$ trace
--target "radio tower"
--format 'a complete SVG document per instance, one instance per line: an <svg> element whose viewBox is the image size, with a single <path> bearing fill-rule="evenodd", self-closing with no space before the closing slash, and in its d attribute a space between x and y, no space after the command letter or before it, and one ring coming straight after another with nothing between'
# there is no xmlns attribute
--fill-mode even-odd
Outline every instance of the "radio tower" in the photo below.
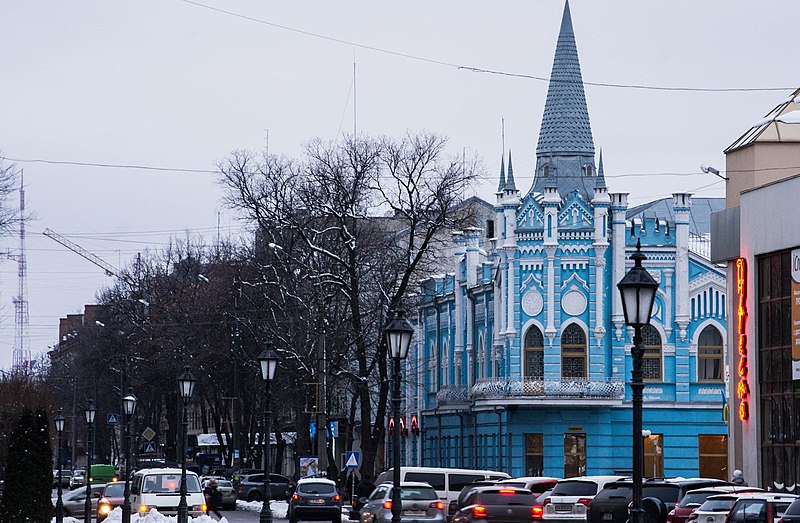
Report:
<svg viewBox="0 0 800 523"><path fill-rule="evenodd" d="M18 262L18 294L13 300L15 311L15 336L13 352L12 372L16 374L28 374L31 369L31 357L29 333L29 312L26 294L26 268L25 245L25 207L24 184L24 172L20 170L19 205L20 218L19 239L19 254L10 256Z"/></svg>

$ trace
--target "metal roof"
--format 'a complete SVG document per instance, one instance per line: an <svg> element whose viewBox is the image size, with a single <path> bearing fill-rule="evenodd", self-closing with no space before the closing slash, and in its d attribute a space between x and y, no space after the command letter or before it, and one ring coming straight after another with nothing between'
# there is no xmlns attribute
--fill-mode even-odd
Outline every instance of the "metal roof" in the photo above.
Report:
<svg viewBox="0 0 800 523"><path fill-rule="evenodd" d="M761 120L757 122L723 152L727 153L757 142L762 143L800 142L800 89L797 89L785 100L779 104Z"/></svg>

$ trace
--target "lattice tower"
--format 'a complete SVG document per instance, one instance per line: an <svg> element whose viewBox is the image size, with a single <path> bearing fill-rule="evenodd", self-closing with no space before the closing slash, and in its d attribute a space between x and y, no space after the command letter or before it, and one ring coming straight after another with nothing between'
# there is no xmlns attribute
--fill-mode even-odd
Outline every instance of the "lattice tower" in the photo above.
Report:
<svg viewBox="0 0 800 523"><path fill-rule="evenodd" d="M27 374L31 369L31 358L29 328L29 310L26 292L26 277L27 273L25 243L25 219L24 171L20 171L19 200L19 216L20 220L19 235L19 253L11 257L17 261L18 269L18 294L13 299L15 311L15 334L12 365L12 372Z"/></svg>

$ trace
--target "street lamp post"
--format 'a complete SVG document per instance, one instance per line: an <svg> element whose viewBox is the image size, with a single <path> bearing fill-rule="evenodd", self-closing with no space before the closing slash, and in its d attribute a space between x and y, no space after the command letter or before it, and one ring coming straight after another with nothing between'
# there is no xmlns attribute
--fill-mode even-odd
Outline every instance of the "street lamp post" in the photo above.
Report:
<svg viewBox="0 0 800 523"><path fill-rule="evenodd" d="M65 418L63 415L60 409L54 418L54 422L58 437L58 449L57 453L58 469L58 476L57 499L55 510L56 523L63 523L63 511L62 488L62 471L63 467L62 460L62 435L65 425Z"/></svg>
<svg viewBox="0 0 800 523"><path fill-rule="evenodd" d="M266 341L266 347L257 358L260 364L262 378L265 382L264 397L263 420L262 445L264 456L264 466L263 485L264 497L259 519L259 523L272 523L272 515L270 503L271 491L271 480L270 476L271 468L271 456L270 452L271 434L271 412L270 405L271 397L270 384L275 374L278 362L277 355L272 349L272 342Z"/></svg>
<svg viewBox="0 0 800 523"><path fill-rule="evenodd" d="M180 499L177 512L177 523L188 523L188 507L186 498L187 494L186 481L186 449L188 445L188 427L187 408L191 400L197 379L190 372L187 364L182 372L177 379L179 393L183 403L182 422L182 445L181 470Z"/></svg>
<svg viewBox="0 0 800 523"><path fill-rule="evenodd" d="M92 435L95 418L97 411L93 400L90 400L84 411L85 419L88 426L87 447L87 468L85 477L86 491L84 506L84 523L91 523L92 509L92 481L91 472L93 452L93 439Z"/></svg>
<svg viewBox="0 0 800 523"><path fill-rule="evenodd" d="M401 361L407 357L414 331L413 327L403 316L403 310L397 310L390 323L385 329L385 333L390 357L393 361L393 385L392 396L394 423L393 438L393 468L392 513L392 523L400 523L401 517L401 492L400 479L401 475L400 460L400 409L401 405L400 388L401 382L400 371Z"/></svg>
<svg viewBox="0 0 800 523"><path fill-rule="evenodd" d="M650 322L655 295L658 284L641 263L647 258L641 251L641 243L637 240L636 251L631 255L634 265L617 285L620 292L624 315L626 324L634 328L633 344L631 351L633 365L630 384L632 393L633 483L633 494L631 514L631 523L643 523L642 502L643 450L642 419L643 388L642 365L644 349L641 333L642 327Z"/></svg>
<svg viewBox="0 0 800 523"><path fill-rule="evenodd" d="M125 476L124 497L124 501L122 507L122 523L130 523L131 515L130 492L130 465L131 443L131 417L135 412L137 401L137 397L133 394L130 387L128 393L122 400L124 413L126 417L124 442L125 446L125 463L124 472Z"/></svg>

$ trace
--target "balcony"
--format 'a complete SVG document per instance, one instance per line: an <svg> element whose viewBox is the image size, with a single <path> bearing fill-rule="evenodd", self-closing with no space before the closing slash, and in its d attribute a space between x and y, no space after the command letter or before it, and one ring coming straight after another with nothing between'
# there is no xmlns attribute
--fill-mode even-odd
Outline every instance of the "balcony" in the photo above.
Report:
<svg viewBox="0 0 800 523"><path fill-rule="evenodd" d="M623 381L613 379L591 380L550 379L546 380L529 378L490 378L478 380L472 388L461 386L453 386L443 387L437 394L436 399L439 406L462 404L468 404L475 401L486 400L511 399L572 399L577 398L611 400L623 400L625 390Z"/></svg>

